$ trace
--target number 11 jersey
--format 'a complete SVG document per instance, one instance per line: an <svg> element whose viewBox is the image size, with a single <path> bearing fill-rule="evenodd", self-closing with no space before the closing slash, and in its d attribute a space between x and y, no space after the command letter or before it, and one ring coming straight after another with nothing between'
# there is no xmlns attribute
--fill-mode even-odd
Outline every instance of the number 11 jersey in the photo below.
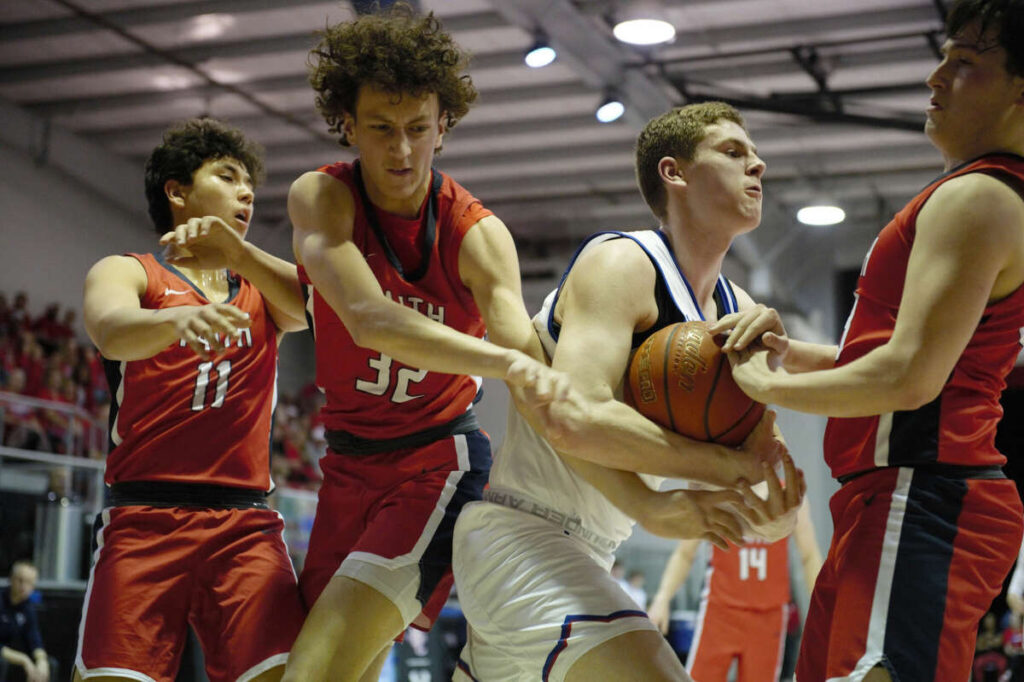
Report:
<svg viewBox="0 0 1024 682"><path fill-rule="evenodd" d="M277 331L258 289L233 273L229 278L229 303L250 315L250 327L229 341L225 350L206 361L180 340L148 359L129 361L103 360L111 392L110 449L106 464L106 484L130 481L158 481L231 486L267 491L271 488L269 454L271 418L276 401ZM182 306L199 306L211 303L197 287L160 257L152 254L127 254L137 259L146 271L147 287L139 302L144 309L161 309Z"/></svg>

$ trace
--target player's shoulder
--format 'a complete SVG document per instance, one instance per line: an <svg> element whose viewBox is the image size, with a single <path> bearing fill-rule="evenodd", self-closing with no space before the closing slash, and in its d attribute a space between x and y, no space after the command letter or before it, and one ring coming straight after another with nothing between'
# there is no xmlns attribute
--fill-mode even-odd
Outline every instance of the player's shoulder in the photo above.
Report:
<svg viewBox="0 0 1024 682"><path fill-rule="evenodd" d="M92 265L87 275L87 281L108 280L134 281L140 279L144 282L147 276L146 270L139 256L117 254L104 257Z"/></svg>
<svg viewBox="0 0 1024 682"><path fill-rule="evenodd" d="M315 205L322 202L352 202L352 194L347 184L334 175L318 170L305 172L293 181L289 191L289 203L300 201Z"/></svg>
<svg viewBox="0 0 1024 682"><path fill-rule="evenodd" d="M316 231L354 214L355 200L348 185L332 175L319 171L309 171L298 177L291 185L288 196L288 212L294 226L299 229Z"/></svg>
<svg viewBox="0 0 1024 682"><path fill-rule="evenodd" d="M932 195L926 205L931 205L933 210L939 210L944 213L951 211L970 213L974 215L995 214L1002 212L1024 213L1024 197L1021 193L1021 188L1012 187L1003 177L985 172L971 172L950 179L940 185Z"/></svg>
<svg viewBox="0 0 1024 682"><path fill-rule="evenodd" d="M1017 190L1002 179L984 172L972 172L950 179L938 187L927 201L918 216L917 229L919 233L923 230L957 229L961 226L966 227L972 239L984 239L990 237L1000 239L1013 239L1024 236L1024 198Z"/></svg>
<svg viewBox="0 0 1024 682"><path fill-rule="evenodd" d="M572 268L573 273L591 275L609 282L628 283L634 285L643 285L654 282L656 275L656 269L651 257L637 241L628 237L620 237L607 239L596 243L588 244L579 255Z"/></svg>

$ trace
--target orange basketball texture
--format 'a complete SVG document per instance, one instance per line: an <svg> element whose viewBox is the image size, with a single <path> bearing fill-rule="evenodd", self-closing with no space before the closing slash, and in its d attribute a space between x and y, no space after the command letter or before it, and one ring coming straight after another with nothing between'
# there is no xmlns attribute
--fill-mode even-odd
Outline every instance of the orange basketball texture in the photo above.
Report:
<svg viewBox="0 0 1024 682"><path fill-rule="evenodd" d="M625 401L646 417L671 430L694 439L734 446L741 444L763 415L765 406L749 398L733 380L728 359L702 320L669 325L650 336L637 350L631 362L625 387Z"/></svg>

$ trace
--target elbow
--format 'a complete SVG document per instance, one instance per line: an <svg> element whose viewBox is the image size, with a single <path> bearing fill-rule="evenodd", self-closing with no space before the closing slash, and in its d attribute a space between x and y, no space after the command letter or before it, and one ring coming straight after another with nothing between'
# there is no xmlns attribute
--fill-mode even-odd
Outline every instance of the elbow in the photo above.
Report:
<svg viewBox="0 0 1024 682"><path fill-rule="evenodd" d="M932 402L938 398L946 381L946 375L940 375L935 372L929 372L927 368L921 367L912 362L906 364L904 372L893 374L896 376L893 388L896 405L894 409L905 411L917 409Z"/></svg>
<svg viewBox="0 0 1024 682"><path fill-rule="evenodd" d="M394 327L386 304L383 305L375 301L358 303L350 307L343 319L343 323L357 346L379 350L386 339L394 337Z"/></svg>
<svg viewBox="0 0 1024 682"><path fill-rule="evenodd" d="M933 401L939 396L949 373L940 373L925 365L926 359L920 352L902 353L889 346L886 360L881 368L879 379L889 397L887 411L907 411L917 409Z"/></svg>
<svg viewBox="0 0 1024 682"><path fill-rule="evenodd" d="M552 404L548 411L548 418L542 427L542 435L557 452L574 456L581 456L587 449L583 439L588 430L585 424L585 410L573 401L559 401Z"/></svg>
<svg viewBox="0 0 1024 682"><path fill-rule="evenodd" d="M89 335L100 355L104 358L115 361L128 360L132 358L124 357L127 351L118 342L118 335L113 333L108 330ZM103 325L100 325L100 330L104 329Z"/></svg>
<svg viewBox="0 0 1024 682"><path fill-rule="evenodd" d="M924 380L919 376L916 380L908 377L896 390L897 410L904 411L915 410L936 400L940 394L944 383Z"/></svg>

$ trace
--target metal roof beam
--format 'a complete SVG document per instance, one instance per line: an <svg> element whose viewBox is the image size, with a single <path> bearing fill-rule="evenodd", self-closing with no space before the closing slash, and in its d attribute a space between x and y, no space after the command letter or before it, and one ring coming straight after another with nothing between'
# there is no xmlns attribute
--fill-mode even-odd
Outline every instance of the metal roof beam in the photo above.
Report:
<svg viewBox="0 0 1024 682"><path fill-rule="evenodd" d="M128 53L94 57L35 63L0 69L0 84L24 83L30 81L151 67L173 64L167 57L151 52L133 51ZM247 38L240 40L192 44L164 50L172 58L194 64L217 58L226 59L310 50L317 41L313 30L259 38ZM444 22L446 29L455 32L465 31L494 26L502 20L494 12L482 12L476 14L454 16ZM521 63L522 54L503 52L475 56L470 64L474 68L497 68Z"/></svg>
<svg viewBox="0 0 1024 682"><path fill-rule="evenodd" d="M675 104L661 83L642 71L623 67L630 55L624 47L602 32L596 32L592 20L581 12L569 0L519 0L515 2L499 1L494 4L507 21L530 33L542 28L558 52L559 58L566 61L590 85L598 89L614 87L625 100L627 120L638 130L651 118L665 112Z"/></svg>

